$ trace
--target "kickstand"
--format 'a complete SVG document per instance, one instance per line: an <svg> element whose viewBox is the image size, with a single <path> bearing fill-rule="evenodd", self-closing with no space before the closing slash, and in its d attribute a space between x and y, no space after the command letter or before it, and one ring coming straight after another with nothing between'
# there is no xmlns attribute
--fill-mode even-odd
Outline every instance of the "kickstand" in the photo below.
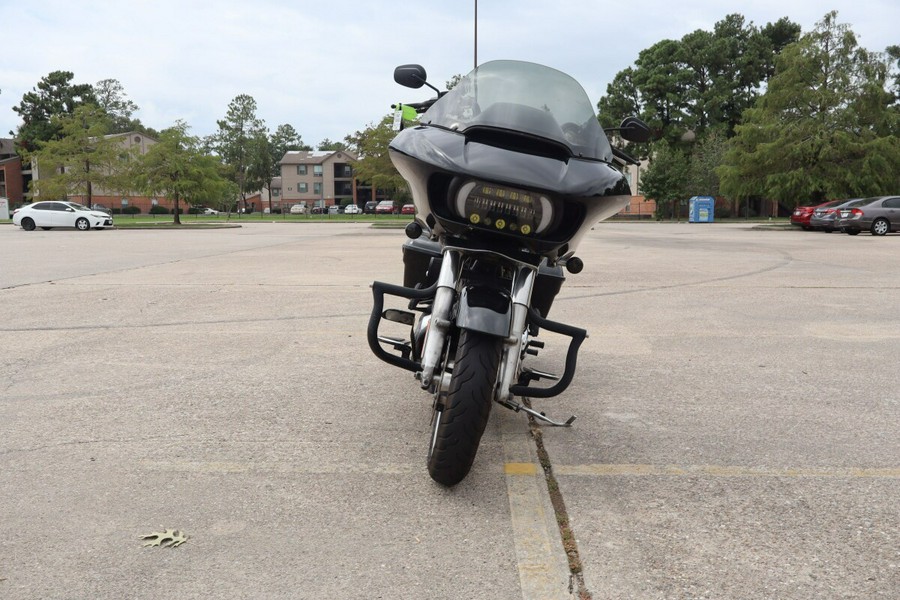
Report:
<svg viewBox="0 0 900 600"><path fill-rule="evenodd" d="M576 416L571 416L566 422L559 422L547 417L544 413L538 412L532 409L512 401L498 401L498 403L515 412L523 411L535 418L552 426L559 427L570 427L576 419Z"/></svg>

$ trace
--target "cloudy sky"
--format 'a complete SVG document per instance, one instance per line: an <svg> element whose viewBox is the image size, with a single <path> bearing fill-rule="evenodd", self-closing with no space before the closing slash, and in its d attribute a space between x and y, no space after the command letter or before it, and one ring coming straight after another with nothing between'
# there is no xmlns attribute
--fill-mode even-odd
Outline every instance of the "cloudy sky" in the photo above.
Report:
<svg viewBox="0 0 900 600"><path fill-rule="evenodd" d="M21 122L12 109L39 80L56 69L74 72L74 83L93 83L109 78L120 80L129 98L140 107L135 116L148 126L161 130L183 118L197 135L212 134L234 96L247 93L257 100L258 114L272 131L278 124L291 123L312 146L326 138L337 140L380 119L395 101L420 101L429 97L425 90L408 90L393 83L392 74L395 65L416 62L426 67L431 81L439 88L455 74L468 72L474 64L474 0L414 0L409 2L280 0L0 0L0 42L4 51L0 67L0 136L6 137ZM729 13L738 13L760 26L786 16L808 31L831 9L839 11L839 21L850 24L863 48L880 51L899 42L900 0L833 0L826 5L817 0L760 0L730 4L712 0L647 0L615 3L603 0L482 0L478 2L478 62L504 58L540 62L567 72L581 82L596 103L616 73L632 64L641 50L664 38L678 39L696 29L709 30Z"/></svg>

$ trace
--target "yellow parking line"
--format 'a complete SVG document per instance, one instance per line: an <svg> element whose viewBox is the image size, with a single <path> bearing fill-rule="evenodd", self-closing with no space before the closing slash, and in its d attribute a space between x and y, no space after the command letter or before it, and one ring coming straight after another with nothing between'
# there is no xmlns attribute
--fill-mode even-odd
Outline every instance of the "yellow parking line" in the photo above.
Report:
<svg viewBox="0 0 900 600"><path fill-rule="evenodd" d="M900 468L781 468L703 465L660 465L638 464L585 464L583 465L554 465L553 469L557 475L586 476L694 476L731 477L781 477L804 478L880 478L889 479L900 478Z"/></svg>
<svg viewBox="0 0 900 600"><path fill-rule="evenodd" d="M508 475L528 475L532 476L537 474L537 465L533 463L506 463L504 466L504 472Z"/></svg>
<svg viewBox="0 0 900 600"><path fill-rule="evenodd" d="M569 592L570 574L554 509L550 500L547 486L526 421L504 412L500 420L504 462L504 468L510 511L510 517L521 590L522 600L568 600L573 597Z"/></svg>

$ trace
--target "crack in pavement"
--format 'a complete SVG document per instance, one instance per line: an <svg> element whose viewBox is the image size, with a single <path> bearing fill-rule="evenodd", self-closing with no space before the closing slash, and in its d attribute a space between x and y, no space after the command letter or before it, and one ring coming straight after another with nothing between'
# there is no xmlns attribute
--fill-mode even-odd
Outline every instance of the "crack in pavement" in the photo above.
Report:
<svg viewBox="0 0 900 600"><path fill-rule="evenodd" d="M560 536L570 572L569 587L569 593L579 600L592 600L593 596L585 584L582 564L575 535L569 520L563 495L553 471L553 464L543 443L543 430L534 417L530 414L528 417L530 432L535 444L537 455L544 473L551 504L555 514ZM531 408L529 398L524 398L525 405Z"/></svg>

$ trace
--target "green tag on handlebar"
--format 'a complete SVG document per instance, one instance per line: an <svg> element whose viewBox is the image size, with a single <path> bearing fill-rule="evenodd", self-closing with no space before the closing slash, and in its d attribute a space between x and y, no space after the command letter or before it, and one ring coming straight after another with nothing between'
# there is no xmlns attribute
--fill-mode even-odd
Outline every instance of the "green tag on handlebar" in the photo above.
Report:
<svg viewBox="0 0 900 600"><path fill-rule="evenodd" d="M394 105L395 109L394 118L392 129L397 132L403 128L402 123L404 121L414 121L418 119L418 114L414 108L398 103Z"/></svg>

